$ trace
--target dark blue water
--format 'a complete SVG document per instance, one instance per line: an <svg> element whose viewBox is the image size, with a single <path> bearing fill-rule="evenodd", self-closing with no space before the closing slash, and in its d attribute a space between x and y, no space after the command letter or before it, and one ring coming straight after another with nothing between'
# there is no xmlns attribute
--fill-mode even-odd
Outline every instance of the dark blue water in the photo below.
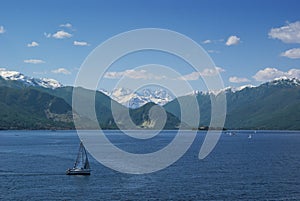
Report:
<svg viewBox="0 0 300 201"><path fill-rule="evenodd" d="M198 154L205 132L198 133L196 140L185 155L178 161L166 169L151 174L137 175L123 174L102 166L90 156L90 162L93 170L91 176L65 176L65 170L73 165L79 145L79 139L75 131L0 131L0 200L300 200L300 132L280 132L272 131L264 132L260 131L252 135L252 139L248 140L248 133L253 131L237 132L236 137L223 134L214 151L204 160L198 160ZM175 132L167 131L154 138L147 143L126 138L116 131L108 131L109 138L121 148L128 149L132 152L141 153L145 151L145 146L148 151L161 149L173 139Z"/></svg>

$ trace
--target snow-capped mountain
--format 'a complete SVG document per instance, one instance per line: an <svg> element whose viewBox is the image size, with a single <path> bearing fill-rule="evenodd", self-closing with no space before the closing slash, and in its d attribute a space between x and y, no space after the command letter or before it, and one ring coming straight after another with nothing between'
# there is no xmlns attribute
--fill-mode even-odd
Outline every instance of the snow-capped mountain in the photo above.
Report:
<svg viewBox="0 0 300 201"><path fill-rule="evenodd" d="M292 78L282 77L281 78L277 78L271 81L266 82L258 86L255 86L250 84L237 87L231 87L231 86L223 88L223 89L211 91L202 91L196 90L191 93L191 95L197 95L201 94L203 95L208 94L212 94L216 95L222 92L231 92L233 93L241 91L247 88L255 88L261 86L282 86L287 87L300 86L300 80L296 78Z"/></svg>
<svg viewBox="0 0 300 201"><path fill-rule="evenodd" d="M99 90L121 104L125 105L126 107L133 108L137 108L147 103L152 102L159 105L163 105L169 102L175 98L167 91L161 88L157 89L151 89L147 88L140 91L134 92L132 90L124 88L117 88L110 92L103 90Z"/></svg>
<svg viewBox="0 0 300 201"><path fill-rule="evenodd" d="M0 77L4 79L4 80L15 81L19 82L25 86L39 86L41 87L54 89L55 88L62 87L63 85L57 81L53 79L43 78L33 78L25 75L19 72L15 71L9 71L3 68L0 68Z"/></svg>
<svg viewBox="0 0 300 201"><path fill-rule="evenodd" d="M231 92L235 93L236 92L241 91L246 88L252 88L256 87L256 86L248 84L249 85L245 85L237 87L231 87L231 86L223 88L223 89L218 90L204 91L195 90L190 94L193 95L197 95L202 94L200 95L204 95L208 94L206 95L212 94L216 95L222 92Z"/></svg>
<svg viewBox="0 0 300 201"><path fill-rule="evenodd" d="M131 108L138 108L147 103L153 102L159 105L164 105L169 102L176 98L162 88L158 89L144 89L137 92L133 92L132 90L124 88L117 88L110 92L103 90L99 90L109 96L116 101L125 106ZM237 87L225 87L224 89L212 91L202 91L196 90L186 95L203 95L208 94L206 95L212 94L216 95L222 92L229 93L227 92L235 93L243 90L247 88L254 88L260 86L256 86L248 84L249 85L245 85ZM286 78L279 78L281 79L276 79L272 81L267 82L261 85L268 85L289 86L300 86L300 80L293 78L294 79Z"/></svg>
<svg viewBox="0 0 300 201"><path fill-rule="evenodd" d="M289 86L300 86L300 80L295 78L290 78L282 77L284 78L279 78L269 82L265 83L267 85L274 85Z"/></svg>
<svg viewBox="0 0 300 201"><path fill-rule="evenodd" d="M233 87L231 86L225 88L221 90L212 92L212 93L217 94L221 92L226 92L224 93L228 92L232 92L233 93L241 91L247 88L255 88L256 86L249 84L241 86L237 87Z"/></svg>

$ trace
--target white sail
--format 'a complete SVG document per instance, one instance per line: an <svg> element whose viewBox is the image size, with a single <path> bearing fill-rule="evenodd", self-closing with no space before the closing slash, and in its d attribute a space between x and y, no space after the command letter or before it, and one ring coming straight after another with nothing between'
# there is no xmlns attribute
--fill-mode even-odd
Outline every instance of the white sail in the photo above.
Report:
<svg viewBox="0 0 300 201"><path fill-rule="evenodd" d="M89 176L90 172L90 167L87 155L86 149L84 147L82 142L81 141L77 157L73 168L67 170L66 174L88 174Z"/></svg>

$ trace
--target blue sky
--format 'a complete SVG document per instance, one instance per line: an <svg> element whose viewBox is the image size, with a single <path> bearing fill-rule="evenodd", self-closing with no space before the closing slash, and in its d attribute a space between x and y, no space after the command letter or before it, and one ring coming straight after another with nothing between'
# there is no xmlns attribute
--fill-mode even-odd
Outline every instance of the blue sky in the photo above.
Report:
<svg viewBox="0 0 300 201"><path fill-rule="evenodd" d="M66 85L73 85L80 66L92 50L109 38L126 31L144 28L154 28L169 29L185 35L197 42L206 50L216 64L224 82L224 86L239 86L249 84L255 85L279 77L300 77L300 2L296 0L242 0L224 0L184 1L157 0L147 1L143 0L79 1L73 1L69 0L59 1L54 0L48 1L29 0L25 1L1 0L0 13L0 68L18 71L33 77L42 77L53 78ZM107 76L103 78L102 88L109 89L113 88L120 76L127 76L131 79L143 79L142 73L148 73L144 71L133 70L136 66L154 62L170 66L188 79L195 89L203 89L188 66L181 61L166 55L151 51L134 55L117 63L110 68Z"/></svg>

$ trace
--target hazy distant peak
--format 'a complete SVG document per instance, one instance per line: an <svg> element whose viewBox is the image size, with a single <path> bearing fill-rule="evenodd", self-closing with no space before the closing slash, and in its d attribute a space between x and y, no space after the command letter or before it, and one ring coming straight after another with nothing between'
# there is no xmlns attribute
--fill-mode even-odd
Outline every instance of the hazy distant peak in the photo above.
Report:
<svg viewBox="0 0 300 201"><path fill-rule="evenodd" d="M175 98L168 92L168 91L161 88L153 89L147 88L143 89L140 91L135 91L135 92L130 89L124 88L117 88L108 93L108 91L101 89L100 91L105 94L109 96L114 100L127 107L132 108L138 108L146 104L147 103L152 102L161 106L169 102Z"/></svg>

